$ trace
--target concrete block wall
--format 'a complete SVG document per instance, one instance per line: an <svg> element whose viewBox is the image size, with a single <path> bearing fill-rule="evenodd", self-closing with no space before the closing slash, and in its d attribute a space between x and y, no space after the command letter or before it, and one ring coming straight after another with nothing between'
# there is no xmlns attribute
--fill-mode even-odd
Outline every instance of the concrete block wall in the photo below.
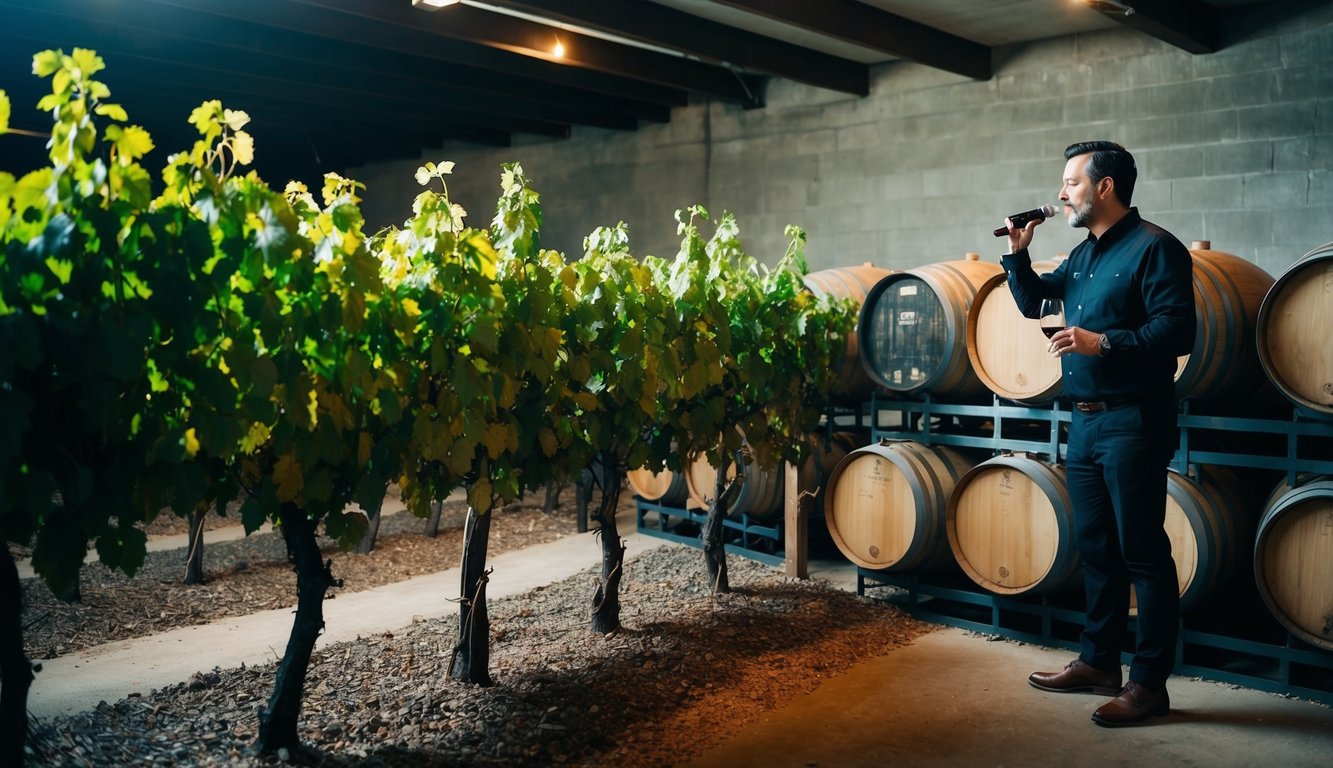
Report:
<svg viewBox="0 0 1333 768"><path fill-rule="evenodd" d="M901 61L873 68L871 94L861 99L776 79L768 85L765 108L748 110L709 101L675 109L669 124L646 124L632 133L577 128L568 141L530 140L504 150L459 146L423 152L422 160L455 160L450 195L470 212L470 223L483 226L493 214L501 162L520 160L544 198L544 245L577 256L584 236L596 226L627 221L635 253L671 256L679 249L673 211L693 203L736 213L748 251L773 264L785 250L784 225L805 227L812 270L868 262L899 269L956 258L971 250L996 259L1005 245L989 233L1007 214L1056 200L1066 144L1100 137L1122 143L1136 155L1140 174L1134 202L1145 217L1173 231L1182 241L1209 240L1213 247L1253 261L1276 276L1306 252L1333 239L1333 2L1246 6L1224 26L1222 51L1195 56L1130 30L1112 30L995 49L995 77L983 83ZM350 174L368 184L365 209L370 222L385 224L405 219L417 189L412 177L417 161L354 168ZM1047 259L1072 248L1083 234L1056 220L1043 225L1034 244L1034 256Z"/></svg>

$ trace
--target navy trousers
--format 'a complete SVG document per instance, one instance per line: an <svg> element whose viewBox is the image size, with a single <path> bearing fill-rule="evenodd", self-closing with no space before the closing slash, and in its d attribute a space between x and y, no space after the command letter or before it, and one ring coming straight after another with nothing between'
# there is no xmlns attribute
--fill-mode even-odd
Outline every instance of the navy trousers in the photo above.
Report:
<svg viewBox="0 0 1333 768"><path fill-rule="evenodd" d="M1176 571L1164 525L1167 494L1167 467L1179 440L1174 405L1129 403L1093 414L1073 413L1067 452L1067 484L1075 516L1077 541L1083 565L1087 602L1087 622L1080 639L1082 660L1098 669L1114 669L1120 665L1120 645L1127 626L1130 583L1134 586L1138 609L1135 653L1128 678L1154 688L1162 687L1174 667L1179 625L1179 589Z"/></svg>

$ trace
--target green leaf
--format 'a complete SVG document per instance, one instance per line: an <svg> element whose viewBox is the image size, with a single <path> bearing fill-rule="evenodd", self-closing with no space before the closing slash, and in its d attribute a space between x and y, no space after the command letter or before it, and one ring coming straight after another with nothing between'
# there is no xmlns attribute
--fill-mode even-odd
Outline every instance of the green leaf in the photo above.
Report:
<svg viewBox="0 0 1333 768"><path fill-rule="evenodd" d="M58 259L54 256L50 256L45 259L45 264L51 272L59 280L61 284L68 284L73 270L73 262L66 259Z"/></svg>
<svg viewBox="0 0 1333 768"><path fill-rule="evenodd" d="M0 135L8 132L11 113L11 104L9 99L4 90L0 89Z"/></svg>
<svg viewBox="0 0 1333 768"><path fill-rule="evenodd" d="M258 500L253 497L246 497L241 506L240 513L246 536L258 530L264 524L266 517L264 510Z"/></svg>

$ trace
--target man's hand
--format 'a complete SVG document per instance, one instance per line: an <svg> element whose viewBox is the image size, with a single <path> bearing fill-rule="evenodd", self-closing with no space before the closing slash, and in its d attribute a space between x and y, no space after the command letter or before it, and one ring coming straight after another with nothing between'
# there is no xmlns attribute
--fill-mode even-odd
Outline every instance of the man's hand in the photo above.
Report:
<svg viewBox="0 0 1333 768"><path fill-rule="evenodd" d="M1098 356L1100 352L1100 333L1091 331L1077 327L1069 327L1053 335L1050 340L1048 351L1052 356L1059 357L1066 354L1074 353L1093 356Z"/></svg>
<svg viewBox="0 0 1333 768"><path fill-rule="evenodd" d="M1006 217L1004 223L1009 231L1009 236L1010 254L1028 247L1032 241L1035 227L1042 223L1043 219L1036 219L1029 221L1023 229L1015 229L1010 219Z"/></svg>

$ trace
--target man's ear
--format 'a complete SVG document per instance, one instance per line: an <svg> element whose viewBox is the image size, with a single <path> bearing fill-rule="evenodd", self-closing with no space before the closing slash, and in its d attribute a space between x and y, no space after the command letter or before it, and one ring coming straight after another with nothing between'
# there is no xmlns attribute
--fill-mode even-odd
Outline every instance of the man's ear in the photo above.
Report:
<svg viewBox="0 0 1333 768"><path fill-rule="evenodd" d="M1115 183L1113 178L1109 176L1105 176L1097 182L1096 192L1101 199L1109 199L1114 193L1114 189Z"/></svg>

